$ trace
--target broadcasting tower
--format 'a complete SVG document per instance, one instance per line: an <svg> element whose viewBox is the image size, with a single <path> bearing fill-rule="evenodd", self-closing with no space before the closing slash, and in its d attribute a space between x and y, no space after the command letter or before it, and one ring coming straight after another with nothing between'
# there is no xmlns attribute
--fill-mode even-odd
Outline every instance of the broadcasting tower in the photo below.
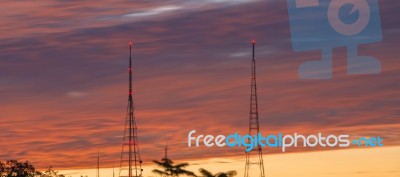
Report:
<svg viewBox="0 0 400 177"><path fill-rule="evenodd" d="M256 78L256 74L255 51L255 42L253 39L252 44L252 57L251 64L252 62L251 75L251 86L250 107L249 130L249 135L253 136L253 138L256 134L258 137L259 129L258 109L257 96ZM251 151L247 152L246 153L246 160L244 177L265 177L264 171L264 167L261 147L257 142L257 146L252 149ZM253 168L250 168L254 166L257 166Z"/></svg>
<svg viewBox="0 0 400 177"><path fill-rule="evenodd" d="M141 167L142 161L140 157L136 122L134 112L134 105L132 93L132 63L131 59L132 43L131 41L129 44L130 57L129 55L129 91L127 111L123 141L121 156L119 176L122 177L141 177L143 169Z"/></svg>

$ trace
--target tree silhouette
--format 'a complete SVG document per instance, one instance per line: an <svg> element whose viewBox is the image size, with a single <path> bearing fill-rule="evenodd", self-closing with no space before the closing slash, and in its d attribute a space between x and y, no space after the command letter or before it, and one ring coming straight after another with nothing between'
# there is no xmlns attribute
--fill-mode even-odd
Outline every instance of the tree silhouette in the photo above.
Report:
<svg viewBox="0 0 400 177"><path fill-rule="evenodd" d="M152 172L158 174L162 176L168 176L177 177L181 175L184 175L196 177L196 176L193 172L182 169L186 167L190 164L186 163L182 163L174 165L174 163L171 159L167 158L164 158L160 161L153 160L154 163L160 167L164 168L163 169L163 170L154 169Z"/></svg>
<svg viewBox="0 0 400 177"><path fill-rule="evenodd" d="M0 161L0 177L65 177L64 175L60 174L58 174L58 171L54 171L51 166L44 172L36 171L35 167L28 161L23 162L19 162L16 160L9 160L4 163Z"/></svg>
<svg viewBox="0 0 400 177"><path fill-rule="evenodd" d="M41 173L36 171L33 165L29 162L28 161L24 162L19 162L16 160L9 160L5 162L6 163L0 162L0 176L3 177L31 177L40 176Z"/></svg>
<svg viewBox="0 0 400 177"><path fill-rule="evenodd" d="M202 175L202 177L232 177L238 174L236 173L238 172L234 171L221 172L214 174L213 174L210 172L202 168L200 169L199 170Z"/></svg>
<svg viewBox="0 0 400 177"><path fill-rule="evenodd" d="M58 171L53 170L51 165L46 171L42 172L40 176L43 177L64 177L66 176L62 174L58 174Z"/></svg>

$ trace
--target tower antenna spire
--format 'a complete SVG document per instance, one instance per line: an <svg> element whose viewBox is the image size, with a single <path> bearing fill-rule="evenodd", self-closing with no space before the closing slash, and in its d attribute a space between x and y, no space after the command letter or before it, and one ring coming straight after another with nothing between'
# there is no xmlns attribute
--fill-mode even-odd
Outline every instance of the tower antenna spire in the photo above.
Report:
<svg viewBox="0 0 400 177"><path fill-rule="evenodd" d="M97 158L97 177L100 177L100 172L99 174L100 166L100 160L99 153L98 151Z"/></svg>
<svg viewBox="0 0 400 177"><path fill-rule="evenodd" d="M167 159L168 155L168 142L165 147L165 159Z"/></svg>
<svg viewBox="0 0 400 177"><path fill-rule="evenodd" d="M251 72L251 87L250 104L249 131L249 135L252 136L258 135L260 131L259 130L259 119L257 95L256 75L256 71L255 48L255 40L253 40L252 43L252 49ZM262 154L262 150L260 144L256 144L258 145L251 150L252 151L246 152L246 160L244 177L265 177L263 159ZM257 169L253 169L249 168L253 165L258 166ZM252 173L254 174L249 174Z"/></svg>
<svg viewBox="0 0 400 177"><path fill-rule="evenodd" d="M129 66L128 70L129 74L128 99L127 113L126 117L125 128L123 139L122 150L121 155L120 166L119 177L141 177L143 169L141 167L142 161L140 156L136 120L134 112L133 88L132 83L133 85L132 78L132 47L133 43L131 41L129 44Z"/></svg>

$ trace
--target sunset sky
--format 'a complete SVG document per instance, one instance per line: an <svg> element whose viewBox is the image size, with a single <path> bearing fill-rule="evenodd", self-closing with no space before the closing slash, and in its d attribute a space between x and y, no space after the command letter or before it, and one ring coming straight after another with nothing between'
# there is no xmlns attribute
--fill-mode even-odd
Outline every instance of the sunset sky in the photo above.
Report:
<svg viewBox="0 0 400 177"><path fill-rule="evenodd" d="M228 158L233 162L222 163L225 169L244 167L244 148L187 148L187 135L190 130L196 130L200 134L216 134L247 133L249 113L251 40L256 39L257 80L260 121L260 131L265 134L282 132L291 133L315 134L319 132L355 136L381 136L384 140L384 148L358 148L341 150L292 148L285 154L265 148L264 153L277 161L265 161L272 166L286 163L285 157L294 160L302 158L311 160L320 153L323 162L354 152L371 152L371 158L364 160L369 166L380 165L394 176L400 173L400 67L399 56L400 28L400 2L395 0L379 0L383 37L382 42L360 45L359 54L377 57L382 64L382 73L377 75L346 75L346 47L334 48L333 61L333 80L302 80L298 78L298 66L303 62L320 58L320 51L294 52L292 47L286 0L236 0L106 1L24 1L4 0L0 5L0 162L11 159L28 160L41 169L51 165L61 170L80 169L90 169L96 166L96 157L99 150L103 167L118 166L121 149L128 93L128 72L129 40L134 42L133 52L134 96L141 154L145 164L150 166L151 160L163 158L165 144L169 144L169 153L173 159L181 162L188 161L195 164L213 158ZM336 158L338 163L332 164L319 174L326 174L333 170L346 171ZM274 168L275 176L287 172L284 167ZM145 176L154 176L149 170L145 171ZM375 171L369 175L385 176Z"/></svg>

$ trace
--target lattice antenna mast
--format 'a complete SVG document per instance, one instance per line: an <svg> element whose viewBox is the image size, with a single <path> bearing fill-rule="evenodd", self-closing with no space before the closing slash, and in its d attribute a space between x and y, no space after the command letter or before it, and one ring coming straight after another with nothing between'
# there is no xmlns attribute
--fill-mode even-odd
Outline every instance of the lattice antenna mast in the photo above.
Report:
<svg viewBox="0 0 400 177"><path fill-rule="evenodd" d="M127 114L126 118L122 149L121 155L120 168L119 177L141 177L143 171L141 167L142 161L140 157L136 121L134 113L134 103L133 99L132 80L132 41L129 44L129 49L130 53L129 58L129 90Z"/></svg>
<svg viewBox="0 0 400 177"><path fill-rule="evenodd" d="M250 107L249 130L249 135L253 136L253 138L256 134L258 137L259 129L259 120L257 95L256 76L256 72L255 49L255 42L253 39L252 44L252 49L251 72L251 86ZM257 146L253 148L250 152L246 152L246 160L244 177L255 177L257 176L261 177L265 177L263 160L261 147L257 142ZM257 166L257 168L252 170L251 166ZM258 174L254 173L257 172Z"/></svg>

